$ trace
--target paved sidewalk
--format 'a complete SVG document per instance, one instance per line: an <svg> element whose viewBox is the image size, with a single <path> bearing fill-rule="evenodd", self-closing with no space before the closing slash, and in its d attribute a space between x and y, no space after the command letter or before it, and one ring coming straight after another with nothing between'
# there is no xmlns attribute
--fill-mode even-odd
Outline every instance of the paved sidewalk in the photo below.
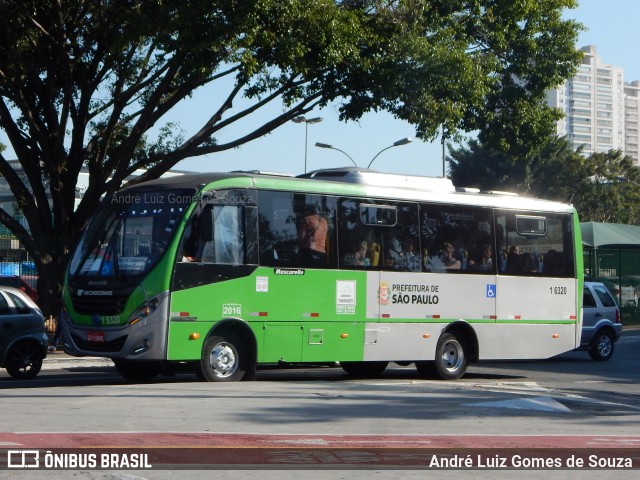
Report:
<svg viewBox="0 0 640 480"><path fill-rule="evenodd" d="M96 357L74 357L66 354L61 350L52 353L50 352L44 360L42 369L56 369L74 367L113 367L114 365L112 360L108 358Z"/></svg>

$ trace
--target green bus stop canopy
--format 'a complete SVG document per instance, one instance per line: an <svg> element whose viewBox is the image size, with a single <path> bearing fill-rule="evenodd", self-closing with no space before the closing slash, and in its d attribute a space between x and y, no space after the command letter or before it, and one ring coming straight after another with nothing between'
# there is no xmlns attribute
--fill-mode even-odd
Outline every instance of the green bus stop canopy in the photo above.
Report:
<svg viewBox="0 0 640 480"><path fill-rule="evenodd" d="M621 224L615 224L590 222L581 223L582 240L584 245L596 248L604 247L625 248L636 248L640 249L640 226Z"/></svg>

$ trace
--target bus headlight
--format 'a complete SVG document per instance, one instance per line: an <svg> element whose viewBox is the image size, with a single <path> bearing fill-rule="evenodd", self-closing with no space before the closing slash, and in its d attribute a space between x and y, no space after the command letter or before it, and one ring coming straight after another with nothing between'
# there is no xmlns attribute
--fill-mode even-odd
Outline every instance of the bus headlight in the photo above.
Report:
<svg viewBox="0 0 640 480"><path fill-rule="evenodd" d="M150 300L144 304L134 311L130 317L129 325L133 325L146 318L152 314L157 308L160 302L157 297Z"/></svg>

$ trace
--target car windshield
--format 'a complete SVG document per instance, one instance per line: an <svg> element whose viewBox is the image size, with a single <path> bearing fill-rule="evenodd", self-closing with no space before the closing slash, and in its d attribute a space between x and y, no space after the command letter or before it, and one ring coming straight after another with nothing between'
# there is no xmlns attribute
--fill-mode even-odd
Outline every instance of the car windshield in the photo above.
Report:
<svg viewBox="0 0 640 480"><path fill-rule="evenodd" d="M115 195L111 201L104 204L103 209L98 212L83 235L71 259L69 272L71 276L106 277L121 277L142 275L151 269L162 256L175 234L176 227L195 194L195 190L166 190L155 192L143 191L136 193L123 193Z"/></svg>

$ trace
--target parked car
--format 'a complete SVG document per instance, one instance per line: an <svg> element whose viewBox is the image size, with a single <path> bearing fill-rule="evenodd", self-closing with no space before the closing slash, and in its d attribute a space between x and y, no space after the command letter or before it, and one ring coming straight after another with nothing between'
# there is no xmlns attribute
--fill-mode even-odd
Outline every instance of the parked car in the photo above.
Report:
<svg viewBox="0 0 640 480"><path fill-rule="evenodd" d="M0 276L0 286L7 286L16 288L22 291L28 295L34 302L38 303L38 297L36 289L31 285L36 285L37 277L31 276L26 276L22 277L15 275L11 276Z"/></svg>
<svg viewBox="0 0 640 480"><path fill-rule="evenodd" d="M593 360L606 361L613 355L615 343L619 338L622 330L620 311L616 301L606 286L600 282L585 282L583 293L583 322L580 350L588 350L589 354Z"/></svg>
<svg viewBox="0 0 640 480"><path fill-rule="evenodd" d="M12 377L19 379L26 379L35 377L40 371L43 361L47 354L48 337L45 331L44 316L38 307L23 291L12 287L0 286L0 367L5 368Z"/></svg>

